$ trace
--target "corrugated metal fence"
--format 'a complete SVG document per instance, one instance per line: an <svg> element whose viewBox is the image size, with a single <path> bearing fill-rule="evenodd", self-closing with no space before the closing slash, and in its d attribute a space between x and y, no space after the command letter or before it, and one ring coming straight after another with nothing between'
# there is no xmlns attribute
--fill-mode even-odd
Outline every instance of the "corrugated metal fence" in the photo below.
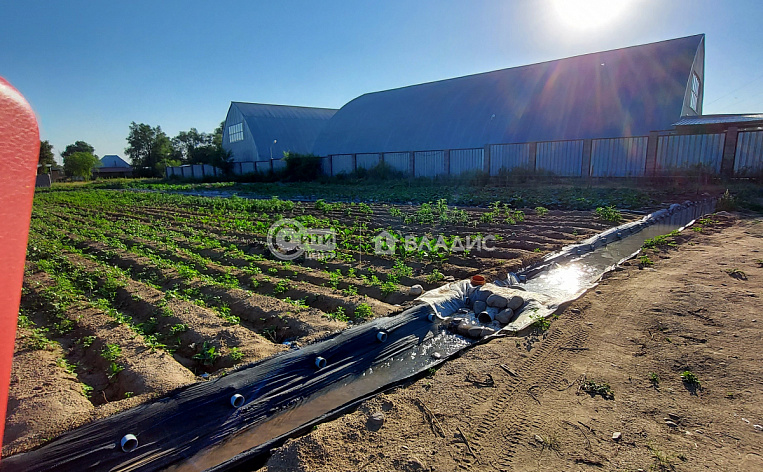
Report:
<svg viewBox="0 0 763 472"><path fill-rule="evenodd" d="M456 176L471 172L488 172L492 176L519 169L531 172L542 172L567 177L642 177L670 173L691 172L701 169L726 175L746 175L763 173L763 131L734 131L730 138L723 133L707 134L681 134L653 133L649 136L510 144L491 144L481 148L421 151L330 155L321 159L321 169L327 175L349 174L358 169L370 169L382 163L397 171L418 177ZM167 167L166 177L198 178L222 175L220 170L208 165L188 165L179 167ZM233 174L279 171L285 168L285 160L234 163Z"/></svg>
<svg viewBox="0 0 763 472"><path fill-rule="evenodd" d="M590 176L597 177L632 177L643 176L646 167L647 147L648 137L635 137L631 138L601 139L592 141Z"/></svg>
<svg viewBox="0 0 763 472"><path fill-rule="evenodd" d="M751 132L740 132L738 136L737 144L735 152L734 173L740 175L757 174L763 172L763 159L760 158L763 154L763 131L753 131Z"/></svg>
<svg viewBox="0 0 763 472"><path fill-rule="evenodd" d="M720 173L725 140L725 134L699 134L695 135L682 135L660 136L658 142L656 168L658 172L674 171L678 169L686 169L697 168L701 166L712 169L716 173Z"/></svg>

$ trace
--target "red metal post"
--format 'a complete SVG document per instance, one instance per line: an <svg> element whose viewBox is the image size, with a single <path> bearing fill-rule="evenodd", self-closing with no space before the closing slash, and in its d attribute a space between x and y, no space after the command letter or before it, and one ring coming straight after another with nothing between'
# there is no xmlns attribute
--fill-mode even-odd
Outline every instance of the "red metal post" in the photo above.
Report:
<svg viewBox="0 0 763 472"><path fill-rule="evenodd" d="M31 108L22 95L0 76L0 351L0 445L3 435L13 353L25 258L40 143L37 121Z"/></svg>

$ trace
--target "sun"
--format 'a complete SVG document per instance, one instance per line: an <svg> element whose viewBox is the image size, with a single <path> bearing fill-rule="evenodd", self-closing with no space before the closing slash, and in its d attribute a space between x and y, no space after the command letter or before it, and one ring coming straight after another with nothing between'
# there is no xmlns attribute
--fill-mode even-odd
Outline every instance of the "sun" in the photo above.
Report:
<svg viewBox="0 0 763 472"><path fill-rule="evenodd" d="M615 20L622 15L631 2L627 0L553 0L554 7L559 18L565 23L574 28L584 30L596 29L610 24Z"/></svg>

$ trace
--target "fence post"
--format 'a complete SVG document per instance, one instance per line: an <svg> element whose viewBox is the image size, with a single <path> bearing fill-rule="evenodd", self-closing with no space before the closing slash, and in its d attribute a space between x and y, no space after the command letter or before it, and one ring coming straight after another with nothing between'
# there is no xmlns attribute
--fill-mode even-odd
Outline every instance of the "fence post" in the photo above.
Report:
<svg viewBox="0 0 763 472"><path fill-rule="evenodd" d="M648 137L646 158L644 175L647 177L651 177L656 175L657 149L658 145L659 135L657 132L650 132Z"/></svg>
<svg viewBox="0 0 763 472"><path fill-rule="evenodd" d="M537 142L530 142L529 145L530 169L531 167L532 172L535 173L537 169Z"/></svg>
<svg viewBox="0 0 763 472"><path fill-rule="evenodd" d="M446 176L450 176L450 149L446 149L445 151L444 149L444 172Z"/></svg>
<svg viewBox="0 0 763 472"><path fill-rule="evenodd" d="M583 142L582 158L581 173L581 177L586 177L586 178L591 176L591 167L592 145L592 139L585 139Z"/></svg>
<svg viewBox="0 0 763 472"><path fill-rule="evenodd" d="M728 128L725 134L725 138L724 147L721 164L721 175L725 177L729 177L733 176L735 164L736 150L739 128L734 126Z"/></svg>
<svg viewBox="0 0 763 472"><path fill-rule="evenodd" d="M483 154L483 167L482 171L490 175L491 165L491 155L490 144L486 144L484 147Z"/></svg>
<svg viewBox="0 0 763 472"><path fill-rule="evenodd" d="M333 155L329 155L328 157L329 161L329 176L333 177L334 176L333 165Z"/></svg>
<svg viewBox="0 0 763 472"><path fill-rule="evenodd" d="M409 155L409 172L412 177L415 177L415 152L410 150Z"/></svg>
<svg viewBox="0 0 763 472"><path fill-rule="evenodd" d="M378 164L384 164L385 162L384 154L382 151L380 154L379 152L379 157Z"/></svg>
<svg viewBox="0 0 763 472"><path fill-rule="evenodd" d="M353 172L356 172L357 170L357 154L352 154L352 166Z"/></svg>

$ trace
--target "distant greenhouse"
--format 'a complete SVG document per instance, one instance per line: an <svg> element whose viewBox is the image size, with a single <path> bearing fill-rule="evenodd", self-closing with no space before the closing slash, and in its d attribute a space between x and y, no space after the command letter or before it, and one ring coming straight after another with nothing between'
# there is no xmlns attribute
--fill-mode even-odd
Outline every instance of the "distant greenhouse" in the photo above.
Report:
<svg viewBox="0 0 763 472"><path fill-rule="evenodd" d="M332 109L277 105L237 102L232 102L227 115L223 131L223 148L232 153L234 162L268 161L282 157L284 152L306 154L311 152L316 139L336 110Z"/></svg>

